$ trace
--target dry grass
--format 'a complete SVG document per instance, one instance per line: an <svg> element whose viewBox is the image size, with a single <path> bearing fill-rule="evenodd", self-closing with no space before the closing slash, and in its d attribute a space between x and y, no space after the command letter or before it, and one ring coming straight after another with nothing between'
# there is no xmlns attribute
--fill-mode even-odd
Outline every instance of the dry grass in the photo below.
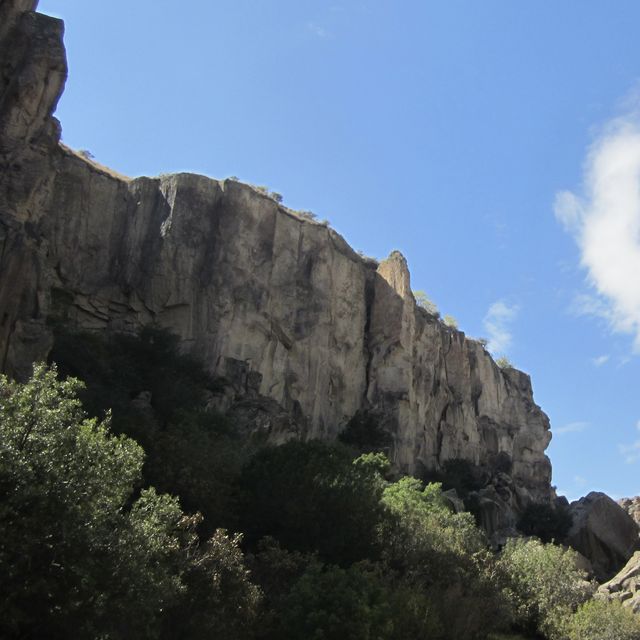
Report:
<svg viewBox="0 0 640 640"><path fill-rule="evenodd" d="M127 182L129 182L133 179L97 162L95 159L91 158L79 151L71 148L61 142L59 144L63 151L78 158L86 163L95 170L116 179Z"/></svg>

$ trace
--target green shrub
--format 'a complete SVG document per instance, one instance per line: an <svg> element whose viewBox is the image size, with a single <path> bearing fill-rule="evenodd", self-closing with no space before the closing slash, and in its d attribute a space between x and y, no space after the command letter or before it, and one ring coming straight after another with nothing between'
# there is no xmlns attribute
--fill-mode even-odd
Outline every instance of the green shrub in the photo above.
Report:
<svg viewBox="0 0 640 640"><path fill-rule="evenodd" d="M445 315L443 319L444 324L449 327L455 329L459 328L458 327L458 323L456 319L453 316L449 315Z"/></svg>
<svg viewBox="0 0 640 640"><path fill-rule="evenodd" d="M561 506L553 507L551 505L542 503L531 503L526 507L518 521L517 528L524 534L528 536L534 536L546 543L554 541L557 543L564 541L573 521L569 508Z"/></svg>
<svg viewBox="0 0 640 640"><path fill-rule="evenodd" d="M627 608L616 602L593 600L582 605L568 623L568 635L570 640L640 640L640 617Z"/></svg>
<svg viewBox="0 0 640 640"><path fill-rule="evenodd" d="M511 368L513 368L513 363L512 365L511 361L504 355L500 357L495 361L498 367L502 369Z"/></svg>
<svg viewBox="0 0 640 640"><path fill-rule="evenodd" d="M147 637L157 631L162 609L175 601L183 587L175 570L176 555L182 545L189 542L189 532L181 528L184 520L176 499L145 490L134 502L134 491L140 479L143 451L133 440L109 435L108 423L86 418L77 396L82 385L76 380L57 381L55 369L49 370L39 364L27 385L17 385L0 376L0 576L0 634L3 638L42 637L52 638Z"/></svg>
<svg viewBox="0 0 640 640"><path fill-rule="evenodd" d="M284 605L282 628L282 638L289 640L369 640L373 638L380 640L391 640L393 628L387 594L382 583L371 573L354 566L347 569L331 566L323 567L317 563L312 565L294 585Z"/></svg>
<svg viewBox="0 0 640 640"><path fill-rule="evenodd" d="M366 456L354 462L347 448L315 441L307 442L291 441L279 447L268 447L258 452L243 470L238 484L244 495L241 526L251 544L266 536L274 536L286 549L307 552L317 551L322 559L329 563L347 566L357 560L376 556L376 528L383 515L380 497L383 487L383 481L380 475L380 456Z"/></svg>
<svg viewBox="0 0 640 640"><path fill-rule="evenodd" d="M387 452L392 444L392 438L390 434L379 426L379 422L375 415L368 412L357 412L349 421L344 429L338 437L340 441L349 446L354 447L359 453L380 452Z"/></svg>
<svg viewBox="0 0 640 640"><path fill-rule="evenodd" d="M418 600L428 604L429 619L442 624L440 637L455 640L480 637L506 623L506 613L503 609L500 593L493 581L494 563L484 535L475 525L473 516L468 513L455 514L450 511L444 498L439 484L424 485L415 478L405 477L385 488L383 502L391 514L379 530L384 550L382 556L389 576L397 575L399 579L396 588L411 588ZM466 603L463 611L460 607L461 602Z"/></svg>
<svg viewBox="0 0 640 640"><path fill-rule="evenodd" d="M550 544L544 544L536 539L510 539L501 553L498 567L504 578L504 595L510 607L513 621L517 628L531 634L539 632L551 640L560 640L563 636L563 631L566 621L575 609L589 598L593 592L593 585L586 581L586 573L577 566L577 555L575 551Z"/></svg>

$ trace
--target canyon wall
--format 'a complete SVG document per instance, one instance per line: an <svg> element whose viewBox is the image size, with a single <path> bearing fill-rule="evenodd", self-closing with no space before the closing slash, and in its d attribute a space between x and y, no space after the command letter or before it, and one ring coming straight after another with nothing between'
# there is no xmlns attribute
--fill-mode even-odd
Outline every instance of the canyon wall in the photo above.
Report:
<svg viewBox="0 0 640 640"><path fill-rule="evenodd" d="M212 402L261 429L275 442L292 437L333 439L357 412L371 413L392 436L391 456L397 469L408 472L437 468L447 460L460 457L489 468L499 454L510 456L517 502L552 500L550 463L544 452L551 438L547 417L534 402L529 376L512 368L499 368L481 345L417 306L411 292L409 269L398 251L380 263L357 255L336 231L286 208L248 184L190 174L128 179L59 144L61 127L52 115L67 76L61 21L34 13L34 1L4 0L0 8L0 286L0 367L11 375L25 376L33 360L45 358L52 345L54 323L87 330L132 331L151 322L178 333L184 349L199 355L225 388Z"/></svg>

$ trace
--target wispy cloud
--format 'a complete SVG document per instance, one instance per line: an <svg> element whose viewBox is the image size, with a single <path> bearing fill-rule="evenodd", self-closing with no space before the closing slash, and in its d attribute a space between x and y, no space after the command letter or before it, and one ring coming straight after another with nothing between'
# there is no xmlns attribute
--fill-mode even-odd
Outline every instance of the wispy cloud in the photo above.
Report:
<svg viewBox="0 0 640 640"><path fill-rule="evenodd" d="M599 356L591 359L591 361L595 367L600 367L609 361L610 357L607 353L603 355Z"/></svg>
<svg viewBox="0 0 640 640"><path fill-rule="evenodd" d="M640 460L640 438L634 442L630 444L623 444L619 445L619 451L623 456L627 464L632 464ZM636 424L636 430L640 431L640 420Z"/></svg>
<svg viewBox="0 0 640 640"><path fill-rule="evenodd" d="M556 218L575 238L581 253L581 263L587 272L588 280L596 295L579 297L574 303L575 311L594 315L606 319L612 330L634 334L634 351L640 352L640 280L636 277L640 270L640 112L637 105L634 110L608 123L590 149L585 162L583 196L567 191L558 192L554 207Z"/></svg>
<svg viewBox="0 0 640 640"><path fill-rule="evenodd" d="M313 22L307 22L307 30L317 37L321 39L327 39L331 37L330 32L323 26L317 23Z"/></svg>
<svg viewBox="0 0 640 640"><path fill-rule="evenodd" d="M576 421L567 424L561 427L553 428L552 431L554 434L561 435L569 433L576 433L581 432L585 430L589 427L589 423L584 421Z"/></svg>
<svg viewBox="0 0 640 640"><path fill-rule="evenodd" d="M510 306L503 301L495 301L489 308L483 322L484 327L487 334L488 342L488 349L494 354L503 354L508 350L512 343L511 325L517 315L519 308L517 305Z"/></svg>

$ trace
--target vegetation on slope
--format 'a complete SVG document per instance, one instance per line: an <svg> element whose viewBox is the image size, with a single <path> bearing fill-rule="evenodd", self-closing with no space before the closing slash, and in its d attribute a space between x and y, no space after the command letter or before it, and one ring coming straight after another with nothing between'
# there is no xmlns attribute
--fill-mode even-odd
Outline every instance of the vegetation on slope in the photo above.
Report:
<svg viewBox="0 0 640 640"><path fill-rule="evenodd" d="M207 391L216 386L196 362L180 354L175 340L162 332L148 330L138 337L60 336L53 354L61 368L36 367L32 379L23 386L0 377L0 634L4 638L168 638L392 640L488 638L488 634L518 632L557 640L640 639L639 621L624 608L590 600L592 586L577 567L574 553L535 539L510 541L500 555L493 554L470 513L452 513L438 483L425 484L416 478L391 479L385 454L369 450L361 423L352 424L351 445L293 441L278 447L261 447L239 435L223 417L206 408ZM85 377L87 387L64 374Z"/></svg>

